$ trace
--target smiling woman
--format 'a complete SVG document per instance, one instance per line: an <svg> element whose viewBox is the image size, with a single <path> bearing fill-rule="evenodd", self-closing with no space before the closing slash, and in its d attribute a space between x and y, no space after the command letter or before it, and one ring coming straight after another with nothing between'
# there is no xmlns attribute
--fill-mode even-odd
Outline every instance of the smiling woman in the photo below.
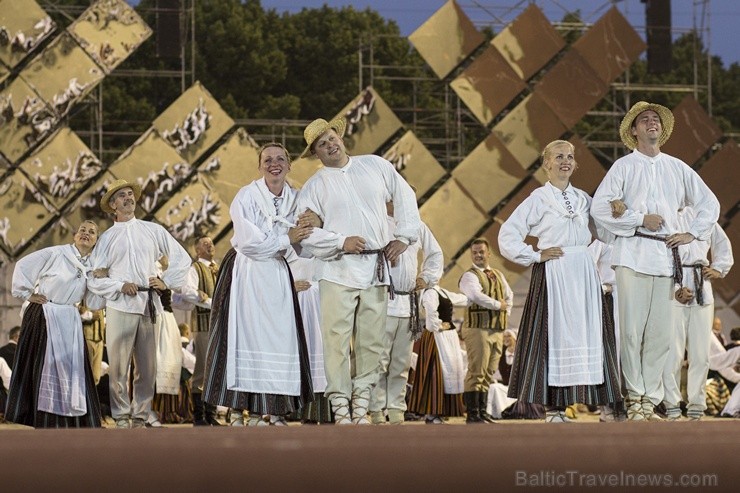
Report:
<svg viewBox="0 0 740 493"><path fill-rule="evenodd" d="M534 264L530 286L520 326L520 333L510 379L509 396L522 402L546 405L548 422L567 422L565 407L577 403L613 406L621 401L614 328L608 317L604 317L600 283L595 265L586 248L591 242L590 195L570 185L570 177L576 168L573 145L566 141L554 141L547 145L542 154L543 165L550 179L544 186L535 190L520 204L500 229L499 245L502 255L512 261L526 266ZM537 251L523 241L527 235L538 238Z"/></svg>
<svg viewBox="0 0 740 493"><path fill-rule="evenodd" d="M93 274L88 258L97 241L98 229L95 223L85 220L74 234L74 244L46 248L30 254L18 261L13 274L12 295L25 300L21 331L9 393L6 416L8 421L40 428L101 427L100 408L83 336L82 323L76 304L85 299L85 305L95 310L103 307L102 299L86 291L87 281Z"/></svg>

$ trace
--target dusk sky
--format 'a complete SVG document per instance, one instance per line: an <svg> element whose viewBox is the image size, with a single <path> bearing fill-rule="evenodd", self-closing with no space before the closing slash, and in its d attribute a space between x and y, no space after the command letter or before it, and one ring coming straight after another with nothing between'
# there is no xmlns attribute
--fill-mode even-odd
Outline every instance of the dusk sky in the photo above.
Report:
<svg viewBox="0 0 740 493"><path fill-rule="evenodd" d="M693 0L672 0L672 21L674 29L679 29L683 32L693 28L695 11L697 27L701 27L701 8L706 5L708 14L704 16L705 27L710 27L710 52L721 57L725 66L740 62L740 45L736 31L740 18L740 0L708 0L704 3ZM317 8L325 4L334 7L352 6L360 10L371 8L379 12L383 17L395 20L399 26L402 35L408 36L444 4L447 0L261 0L262 7L279 11L297 12L304 8ZM496 16L509 22L526 6L526 2L511 0L458 0L460 4L473 22L490 22ZM595 22L613 3L608 0L537 0L537 4L551 20L560 20L566 11L580 9L585 22ZM640 0L616 0L617 7L644 38L645 6ZM131 5L139 4L139 0L128 0ZM516 4L521 4L515 12L511 10Z"/></svg>

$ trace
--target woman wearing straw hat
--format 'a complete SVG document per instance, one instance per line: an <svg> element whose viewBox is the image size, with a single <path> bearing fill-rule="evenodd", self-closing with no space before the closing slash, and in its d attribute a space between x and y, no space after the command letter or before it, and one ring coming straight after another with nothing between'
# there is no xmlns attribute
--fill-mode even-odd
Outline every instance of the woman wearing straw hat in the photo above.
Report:
<svg viewBox="0 0 740 493"><path fill-rule="evenodd" d="M618 315L620 326L620 358L626 395L627 415L630 420L659 420L653 408L663 400L662 376L673 331L672 300L674 296L674 283L681 284L682 271L677 247L697 239L707 240L719 215L719 204L715 196L698 175L683 161L661 152L661 148L671 135L675 119L669 109L657 104L640 101L628 111L620 125L620 136L625 146L634 152L619 159L613 164L594 195L591 211L602 238L613 243L612 264L615 268L618 293ZM696 216L686 232L679 225L678 211L689 204L695 208Z"/></svg>
<svg viewBox="0 0 740 493"><path fill-rule="evenodd" d="M571 421L565 415L566 407L576 403L592 405L614 404L621 401L619 376L613 327L603 315L601 284L595 265L588 251L592 236L589 212L591 198L583 191L572 186L569 179L577 167L572 143L557 139L548 144L542 152L542 162L549 179L548 183L537 189L521 203L501 227L498 240L501 255L520 265L533 265L529 291L524 307L509 384L509 396L521 402L546 405L546 421L555 423ZM523 241L527 235L538 238L537 250Z"/></svg>
<svg viewBox="0 0 740 493"><path fill-rule="evenodd" d="M326 396L330 399L337 424L370 424L367 415L371 389L378 379L381 353L383 349L382 335L386 322L389 278L388 262L393 263L418 236L420 221L414 192L388 161L374 155L348 156L342 139L346 124L342 117L328 122L323 119L314 120L303 130L307 146L302 156L317 156L324 165L304 185L299 198L298 211L309 209L316 212L323 222L302 245L320 259L317 274L320 292L325 365L327 378ZM389 229L386 206L388 200L393 201L397 227L392 235ZM350 340L354 332L356 372L354 379L350 373Z"/></svg>

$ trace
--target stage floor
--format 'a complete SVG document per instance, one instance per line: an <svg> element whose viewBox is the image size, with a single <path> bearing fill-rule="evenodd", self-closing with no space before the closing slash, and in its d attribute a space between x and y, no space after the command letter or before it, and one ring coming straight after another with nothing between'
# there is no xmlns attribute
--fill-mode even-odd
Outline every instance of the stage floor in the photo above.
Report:
<svg viewBox="0 0 740 493"><path fill-rule="evenodd" d="M462 420L453 420L451 424L433 426L411 423L400 426L335 427L331 425L245 428L194 428L186 424L158 429L33 430L15 425L0 425L0 492L35 491L73 492L162 491L166 492L296 491L368 492L547 491L666 491L735 492L740 486L740 419L709 419L699 422L599 423L591 416L571 424L550 424L539 421L505 421L492 425L462 425Z"/></svg>

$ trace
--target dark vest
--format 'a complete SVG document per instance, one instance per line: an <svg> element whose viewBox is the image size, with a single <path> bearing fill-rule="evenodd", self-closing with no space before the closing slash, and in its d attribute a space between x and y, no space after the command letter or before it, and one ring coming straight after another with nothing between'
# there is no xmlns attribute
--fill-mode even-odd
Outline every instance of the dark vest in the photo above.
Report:
<svg viewBox="0 0 740 493"><path fill-rule="evenodd" d="M507 315L506 311L491 310L473 303L467 308L465 319L466 327L473 328L482 328L498 330L505 330L507 321ZM467 272L471 272L478 278L484 294L493 299L500 300L504 299L503 275L499 270L491 269L495 276L494 280L491 279L480 270L472 266Z"/></svg>
<svg viewBox="0 0 740 493"><path fill-rule="evenodd" d="M201 262L196 260L193 264L198 275L198 290L204 292L211 299L215 289L216 280L216 276L212 271L210 266L206 266ZM210 328L210 316L211 310L203 307L196 306L191 314L191 330L194 332L207 332Z"/></svg>

